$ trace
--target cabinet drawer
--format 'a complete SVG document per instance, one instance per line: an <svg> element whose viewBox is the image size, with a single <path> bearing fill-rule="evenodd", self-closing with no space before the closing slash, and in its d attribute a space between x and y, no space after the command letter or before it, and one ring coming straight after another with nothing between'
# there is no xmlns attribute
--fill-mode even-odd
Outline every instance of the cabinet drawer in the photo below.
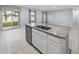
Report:
<svg viewBox="0 0 79 59"><path fill-rule="evenodd" d="M52 35L48 35L48 39L49 39L59 44L62 43L60 38L55 37Z"/></svg>
<svg viewBox="0 0 79 59"><path fill-rule="evenodd" d="M32 41L33 45L39 49L42 53L47 53L47 38L43 37L40 35L34 32L32 32Z"/></svg>
<svg viewBox="0 0 79 59"><path fill-rule="evenodd" d="M53 42L49 40L48 41L48 54L59 54L64 53L64 52L60 46Z"/></svg>
<svg viewBox="0 0 79 59"><path fill-rule="evenodd" d="M41 31L34 29L32 29L32 31L40 35L47 37L47 34Z"/></svg>

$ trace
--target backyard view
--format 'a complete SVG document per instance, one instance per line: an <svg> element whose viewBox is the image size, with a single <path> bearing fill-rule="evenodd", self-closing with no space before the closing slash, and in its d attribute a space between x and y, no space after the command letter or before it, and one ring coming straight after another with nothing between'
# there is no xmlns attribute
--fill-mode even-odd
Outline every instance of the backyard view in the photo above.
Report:
<svg viewBox="0 0 79 59"><path fill-rule="evenodd" d="M14 26L19 26L19 12L13 11L3 11L2 14L3 23L2 24L3 28L6 28L8 29L13 27ZM5 30L7 29L5 29L3 29Z"/></svg>

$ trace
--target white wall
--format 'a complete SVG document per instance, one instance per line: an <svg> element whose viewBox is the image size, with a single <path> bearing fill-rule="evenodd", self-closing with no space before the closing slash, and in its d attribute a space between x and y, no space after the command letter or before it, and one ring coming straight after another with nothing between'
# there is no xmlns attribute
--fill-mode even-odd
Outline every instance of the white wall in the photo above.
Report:
<svg viewBox="0 0 79 59"><path fill-rule="evenodd" d="M77 9L73 9L73 17L74 23L74 27L79 28L79 8L75 8Z"/></svg>
<svg viewBox="0 0 79 59"><path fill-rule="evenodd" d="M18 9L20 12L20 25L21 27L25 27L25 24L29 23L29 9L23 7L11 6L2 6L2 10L12 10L12 8L18 8ZM41 22L42 20L42 11L38 10L36 10L36 22Z"/></svg>
<svg viewBox="0 0 79 59"><path fill-rule="evenodd" d="M75 8L77 9L73 9L73 27L70 32L69 35L69 47L72 51L72 53L77 54L79 54L79 8Z"/></svg>
<svg viewBox="0 0 79 59"><path fill-rule="evenodd" d="M27 25L29 22L29 10L25 8L22 8L20 17L20 21L21 27L24 27L26 23ZM41 23L42 21L42 11L36 10L36 22Z"/></svg>
<svg viewBox="0 0 79 59"><path fill-rule="evenodd" d="M2 10L12 10L13 7L13 10L18 10L20 13L20 26L22 27L26 26L24 25L28 23L29 16L29 12L28 9L20 7L14 6L2 6Z"/></svg>
<svg viewBox="0 0 79 59"><path fill-rule="evenodd" d="M69 9L65 10L53 11L47 12L48 16L48 22L49 24L53 24L60 25L67 26L71 27L73 24L73 15L72 17L73 13L72 15L72 9Z"/></svg>
<svg viewBox="0 0 79 59"><path fill-rule="evenodd" d="M36 22L41 23L42 21L42 11L37 11L36 9Z"/></svg>
<svg viewBox="0 0 79 59"><path fill-rule="evenodd" d="M21 27L24 27L26 23L27 25L29 22L29 10L25 8L22 8L20 16L20 21ZM42 21L42 11L36 10L36 22L41 23Z"/></svg>
<svg viewBox="0 0 79 59"><path fill-rule="evenodd" d="M0 30L2 30L2 24L1 13L1 6L0 8Z"/></svg>
<svg viewBox="0 0 79 59"><path fill-rule="evenodd" d="M79 54L79 28L72 28L69 34L69 47L72 51L72 53L77 54Z"/></svg>
<svg viewBox="0 0 79 59"><path fill-rule="evenodd" d="M20 15L20 24L22 28L23 26L24 28L25 24L29 23L29 10L24 8L22 8Z"/></svg>

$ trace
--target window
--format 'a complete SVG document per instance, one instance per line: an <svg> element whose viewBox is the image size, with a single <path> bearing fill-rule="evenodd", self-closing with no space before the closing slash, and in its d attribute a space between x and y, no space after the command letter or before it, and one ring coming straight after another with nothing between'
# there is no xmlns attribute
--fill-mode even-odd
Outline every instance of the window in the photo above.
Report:
<svg viewBox="0 0 79 59"><path fill-rule="evenodd" d="M3 27L12 27L13 26L18 27L19 25L19 21L20 17L18 16L20 16L20 12L16 11L8 10L3 10L2 13L2 21L3 25L2 23Z"/></svg>
<svg viewBox="0 0 79 59"><path fill-rule="evenodd" d="M36 22L36 11L30 10L29 11L29 22L32 23Z"/></svg>
<svg viewBox="0 0 79 59"><path fill-rule="evenodd" d="M45 23L47 22L47 12L42 12L42 22Z"/></svg>
<svg viewBox="0 0 79 59"><path fill-rule="evenodd" d="M3 18L3 22L11 22L11 17L12 19L11 14L13 12L9 11L3 11L2 14Z"/></svg>

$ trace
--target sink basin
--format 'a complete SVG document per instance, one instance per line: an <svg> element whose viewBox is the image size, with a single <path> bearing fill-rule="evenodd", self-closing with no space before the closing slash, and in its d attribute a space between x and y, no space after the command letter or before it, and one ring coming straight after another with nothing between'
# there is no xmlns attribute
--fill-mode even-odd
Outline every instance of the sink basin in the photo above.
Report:
<svg viewBox="0 0 79 59"><path fill-rule="evenodd" d="M34 26L41 29L48 30L52 28L50 27L44 26L42 25L37 25L39 26Z"/></svg>

